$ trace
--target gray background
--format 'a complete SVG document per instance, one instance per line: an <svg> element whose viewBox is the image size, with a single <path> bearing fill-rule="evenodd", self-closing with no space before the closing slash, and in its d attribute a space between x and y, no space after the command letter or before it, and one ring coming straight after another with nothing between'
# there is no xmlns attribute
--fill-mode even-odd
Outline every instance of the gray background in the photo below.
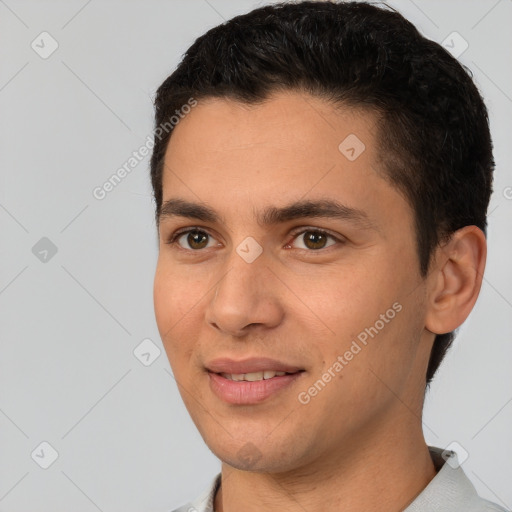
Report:
<svg viewBox="0 0 512 512"><path fill-rule="evenodd" d="M265 2L223 0L151 1L48 1L0 0L0 171L0 323L0 510L12 512L167 511L197 496L220 469L220 463L205 446L183 406L159 337L153 313L152 290L157 248L147 157L103 200L94 199L92 190L103 183L145 142L153 127L151 97L187 48L205 30ZM482 294L428 394L424 420L427 442L443 448L456 441L469 455L462 465L481 495L511 509L512 344L512 273L511 266L512 184L511 160L512 78L510 63L512 7L511 0L401 1L390 2L430 38L440 42L456 30L470 45L459 59L471 69L489 107L497 167L489 220L489 254ZM145 338L153 341L151 365L145 366L133 351ZM33 41L48 52L52 42L39 35L46 30L60 45L46 60L30 46ZM51 462L52 451L42 441L49 443L59 456L46 470L39 466ZM47 241L38 242L45 236L58 248L53 256Z"/></svg>

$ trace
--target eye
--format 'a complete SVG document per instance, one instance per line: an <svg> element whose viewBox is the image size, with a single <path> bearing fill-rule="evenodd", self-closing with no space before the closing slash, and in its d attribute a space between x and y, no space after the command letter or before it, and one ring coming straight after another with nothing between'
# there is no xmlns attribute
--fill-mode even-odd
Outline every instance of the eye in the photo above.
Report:
<svg viewBox="0 0 512 512"><path fill-rule="evenodd" d="M296 248L310 250L318 250L323 249L335 244L337 242L342 244L342 241L330 234L322 230L312 229L304 230L296 234L293 242L286 247L292 246ZM297 243L300 245L292 245ZM328 242L330 238L331 243Z"/></svg>
<svg viewBox="0 0 512 512"><path fill-rule="evenodd" d="M174 233L166 243L172 245L178 244L182 249L196 251L210 247L215 246L213 237L206 232L196 228L186 230Z"/></svg>
<svg viewBox="0 0 512 512"><path fill-rule="evenodd" d="M302 230L293 234L293 241L286 245L286 249L291 247L309 251L318 251L329 247L337 243L341 244L343 241L327 232L319 229ZM220 244L207 232L198 228L189 228L189 229L178 231L172 234L166 243L170 245L177 245L185 250L197 252Z"/></svg>

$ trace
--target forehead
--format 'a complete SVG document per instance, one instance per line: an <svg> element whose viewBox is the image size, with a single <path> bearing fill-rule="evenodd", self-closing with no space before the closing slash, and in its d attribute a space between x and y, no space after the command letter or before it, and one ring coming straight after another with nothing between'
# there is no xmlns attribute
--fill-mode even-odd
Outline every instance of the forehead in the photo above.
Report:
<svg viewBox="0 0 512 512"><path fill-rule="evenodd" d="M314 158L320 158L319 154L312 153L311 149L324 149L328 147L337 151L339 143L351 134L356 136L368 146L374 145L376 116L372 111L328 103L320 98L303 93L288 91L274 94L264 101L256 104L249 104L225 98L210 98L200 99L197 106L174 128L167 150L174 154L180 150L179 145L185 141L189 146L193 145L201 154L238 150L248 150L249 146L261 151L266 147L293 151L296 155L307 154ZM339 157L338 152L329 152L330 156Z"/></svg>
<svg viewBox="0 0 512 512"><path fill-rule="evenodd" d="M302 93L288 91L275 94L262 103L251 105L224 98L209 98L198 101L198 105L175 126L166 151L165 162L167 167L185 169L189 171L202 171L205 179L223 176L227 179L241 177L246 180L267 170L272 171L274 180L279 181L280 176L300 175L305 172L311 176L335 166L369 171L375 165L376 135L375 117L372 112L345 107L336 107L318 98ZM364 165L358 165L357 160L364 161ZM164 182L168 174L164 172Z"/></svg>
<svg viewBox="0 0 512 512"><path fill-rule="evenodd" d="M180 197L191 201L207 203L220 210L237 208L240 215L253 206L283 205L306 199L316 200L328 197L352 207L368 210L368 214L380 215L379 209L394 206L408 209L406 204L396 203L398 193L382 176L378 157L376 117L372 112L334 105L304 93L285 92L275 94L262 103L250 105L228 99L210 98L198 101L198 105L175 126L166 151L163 178L163 198Z"/></svg>

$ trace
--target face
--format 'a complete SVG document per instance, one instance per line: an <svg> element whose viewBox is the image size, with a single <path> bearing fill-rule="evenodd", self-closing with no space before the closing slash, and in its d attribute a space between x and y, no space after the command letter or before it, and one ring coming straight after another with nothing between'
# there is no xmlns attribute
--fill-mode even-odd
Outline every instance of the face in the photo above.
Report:
<svg viewBox="0 0 512 512"><path fill-rule="evenodd" d="M356 446L356 439L381 435L404 415L404 403L412 403L424 393L424 375L430 347L425 341L425 286L419 274L412 210L402 195L381 176L374 116L367 112L332 107L322 100L302 93L279 93L255 107L224 99L204 99L175 127L166 152L163 185L164 206L159 228L160 246L154 285L154 302L157 325L184 403L207 445L224 462L236 468L258 471L285 471L321 461Z"/></svg>

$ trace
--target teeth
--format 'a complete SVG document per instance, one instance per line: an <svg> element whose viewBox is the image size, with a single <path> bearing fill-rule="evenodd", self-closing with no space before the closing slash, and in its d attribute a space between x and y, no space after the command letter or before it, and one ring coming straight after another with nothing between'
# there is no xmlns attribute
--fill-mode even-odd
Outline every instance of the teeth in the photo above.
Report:
<svg viewBox="0 0 512 512"><path fill-rule="evenodd" d="M230 380L237 381L247 381L251 382L269 379L277 376L281 376L286 374L286 372L269 370L268 371L264 371L248 373L244 374L232 374L222 373L221 375L226 378Z"/></svg>
<svg viewBox="0 0 512 512"><path fill-rule="evenodd" d="M244 380L252 382L255 381L263 380L264 372L253 372L251 373L243 374L240 379L240 380Z"/></svg>

